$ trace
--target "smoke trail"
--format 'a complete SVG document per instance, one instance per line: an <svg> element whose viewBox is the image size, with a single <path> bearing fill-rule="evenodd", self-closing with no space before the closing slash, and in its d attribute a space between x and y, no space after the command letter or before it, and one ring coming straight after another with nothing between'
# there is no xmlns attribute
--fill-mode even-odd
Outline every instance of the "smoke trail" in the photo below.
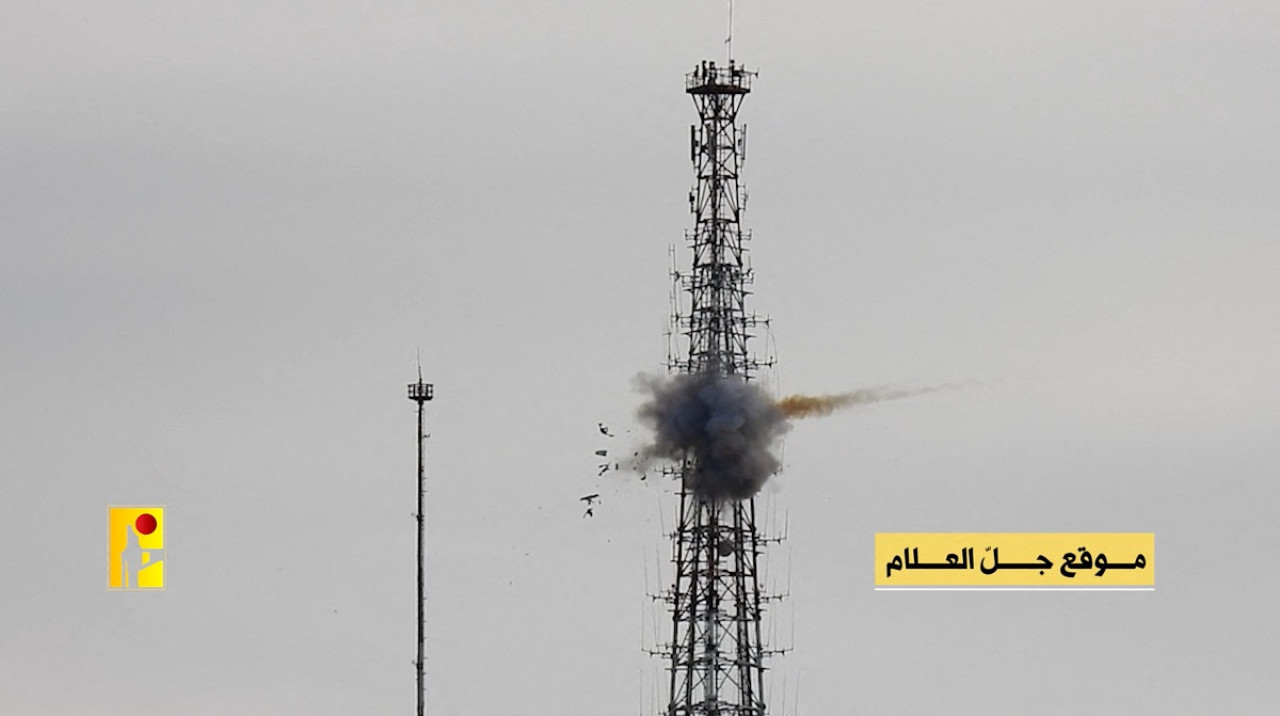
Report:
<svg viewBox="0 0 1280 716"><path fill-rule="evenodd" d="M962 387L964 384L944 384L930 387L912 389L890 388L872 388L842 393L813 396L800 394L790 395L779 400L777 405L786 417L796 419L824 416L840 409L904 398Z"/></svg>
<svg viewBox="0 0 1280 716"><path fill-rule="evenodd" d="M875 388L821 396L792 395L776 401L756 384L734 375L684 374L667 377L637 375L636 387L650 397L639 409L638 417L653 429L653 440L639 452L636 469L641 471L656 458L686 463L683 477L686 490L717 499L743 499L754 496L780 465L772 450L777 439L791 428L789 420L826 415L839 409L961 387L960 383L913 389Z"/></svg>

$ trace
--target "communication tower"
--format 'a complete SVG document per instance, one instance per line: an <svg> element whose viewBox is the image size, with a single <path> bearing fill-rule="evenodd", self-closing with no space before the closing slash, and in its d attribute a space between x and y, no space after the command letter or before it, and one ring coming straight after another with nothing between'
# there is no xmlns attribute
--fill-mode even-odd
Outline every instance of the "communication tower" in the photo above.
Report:
<svg viewBox="0 0 1280 716"><path fill-rule="evenodd" d="M658 652L669 660L669 699L664 716L765 716L764 678L766 650L762 641L761 619L767 598L760 589L760 558L766 539L757 531L755 499L714 498L689 489L696 458L690 457L668 471L681 484L678 521L673 532L674 583L663 595L671 610L671 641ZM688 306L674 308L673 327L682 345L669 356L669 370L680 373L753 379L755 371L765 364L747 351L752 329L763 323L745 309L745 299L753 277L744 246L751 234L741 227L747 192L740 176L746 149L746 127L738 123L738 112L756 74L730 59L725 67L706 60L686 76L685 89L695 104L699 122L691 127L690 153L697 179L688 197L695 224L685 235L693 259L689 273L674 272L677 289L688 299Z"/></svg>
<svg viewBox="0 0 1280 716"><path fill-rule="evenodd" d="M424 682L425 654L425 604L424 581L425 516L424 512L425 484L424 443L426 436L423 431L424 423L424 404L434 398L434 384L423 383L420 364L417 383L408 384L408 398L417 403L417 430L416 434L417 446L418 493L416 517L418 529L417 540L417 656L415 662L417 681L417 716L424 716L425 697Z"/></svg>

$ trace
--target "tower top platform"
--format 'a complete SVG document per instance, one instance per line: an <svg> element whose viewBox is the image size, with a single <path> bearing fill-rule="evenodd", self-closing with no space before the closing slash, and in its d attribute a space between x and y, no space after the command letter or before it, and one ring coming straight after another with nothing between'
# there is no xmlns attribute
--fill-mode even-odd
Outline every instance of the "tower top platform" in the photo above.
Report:
<svg viewBox="0 0 1280 716"><path fill-rule="evenodd" d="M704 61L692 72L686 74L686 92L690 94L745 94L750 92L752 78L757 74L730 60L728 66L717 66L714 61Z"/></svg>
<svg viewBox="0 0 1280 716"><path fill-rule="evenodd" d="M432 400L434 395L433 384L421 382L421 378L417 383L408 384L408 398L418 402L428 401Z"/></svg>

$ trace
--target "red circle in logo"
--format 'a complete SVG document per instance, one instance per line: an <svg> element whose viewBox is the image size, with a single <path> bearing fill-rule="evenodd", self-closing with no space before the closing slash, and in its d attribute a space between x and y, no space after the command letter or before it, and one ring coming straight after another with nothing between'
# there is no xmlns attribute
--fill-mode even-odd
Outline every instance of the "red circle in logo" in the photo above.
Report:
<svg viewBox="0 0 1280 716"><path fill-rule="evenodd" d="M157 526L157 520L151 513L143 513L136 518L135 527L138 533L144 535L149 535L153 533Z"/></svg>

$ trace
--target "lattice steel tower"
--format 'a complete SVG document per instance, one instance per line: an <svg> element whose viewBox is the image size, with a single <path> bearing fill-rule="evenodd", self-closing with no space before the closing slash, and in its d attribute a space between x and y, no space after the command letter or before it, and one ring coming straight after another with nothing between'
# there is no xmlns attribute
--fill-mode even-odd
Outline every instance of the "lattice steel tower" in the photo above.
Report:
<svg viewBox="0 0 1280 716"><path fill-rule="evenodd" d="M698 458L690 456L670 471L681 483L678 524L672 534L675 570L674 585L663 594L672 612L672 640L660 653L669 659L670 688L666 716L765 716L764 659L768 654L762 643L761 617L765 600L759 585L759 558L765 541L756 530L755 498L736 499L708 496L690 489ZM729 60L728 67L705 61L686 77L686 91L695 103L700 121L691 127L691 156L696 172L696 184L688 196L695 222L685 236L693 257L689 273L674 273L678 289L688 300L687 308L675 308L674 327L683 345L669 359L669 367L676 372L699 375L730 376L750 381L761 364L748 353L748 340L758 320L746 311L745 300L752 277L743 245L751 236L740 226L747 196L739 174L745 158L745 127L738 124L738 112L756 74Z"/></svg>

